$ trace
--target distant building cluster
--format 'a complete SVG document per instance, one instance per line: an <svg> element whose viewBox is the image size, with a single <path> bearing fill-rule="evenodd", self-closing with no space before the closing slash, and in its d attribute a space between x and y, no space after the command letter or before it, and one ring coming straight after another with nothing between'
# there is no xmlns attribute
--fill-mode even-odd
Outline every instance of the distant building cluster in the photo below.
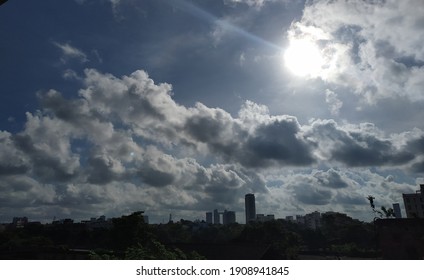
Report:
<svg viewBox="0 0 424 280"><path fill-rule="evenodd" d="M340 225L344 225L351 222L351 220L355 220L347 216L347 214L343 213L336 212L330 211L323 213L317 212L319 211L315 211L305 215L286 216L285 220L291 222L296 223L312 230L316 230L322 227L324 219L331 220L335 224Z"/></svg>
<svg viewBox="0 0 424 280"><path fill-rule="evenodd" d="M406 214L406 218L424 218L424 184L420 184L420 189L413 193L402 194ZM322 218L329 215L333 219L347 216L348 215L336 212L326 212L322 214L317 211L304 215L286 216L285 220L291 222L299 224L314 230L320 228L322 224ZM255 194L249 193L245 195L245 218L246 224L253 222L265 222L275 220L274 214L257 214L256 209ZM236 223L236 212L227 210L221 211L216 209L211 212L206 212L206 224L221 224L226 225ZM112 228L112 219L108 219L104 216L100 216L81 221L88 229L105 228ZM14 217L10 224L0 224L0 232L8 228L22 228L28 225L35 224L42 224L39 222L29 222L27 217ZM392 206L393 211L391 216L398 219L402 218L401 207L399 203L393 203ZM74 220L67 218L68 219L53 220L52 225L69 224L73 224ZM149 224L149 216L143 215L145 223ZM170 221L173 219L170 214Z"/></svg>
<svg viewBox="0 0 424 280"><path fill-rule="evenodd" d="M81 221L81 223L86 225L88 229L108 228L111 228L112 226L112 220L110 219L105 219L107 218L103 215L98 218L92 217L94 218L90 218L90 220L85 220Z"/></svg>
<svg viewBox="0 0 424 280"><path fill-rule="evenodd" d="M304 215L296 215L295 218L292 216L286 216L286 221L297 223L297 224L306 226L308 228L315 230L321 227L321 213L317 211Z"/></svg>
<svg viewBox="0 0 424 280"><path fill-rule="evenodd" d="M264 215L266 214L257 214L256 211L255 195L251 193L245 195L245 214L246 224L250 222L263 222L275 220L275 216L272 214ZM230 211L224 210L224 212L220 212L216 209L212 212L206 212L206 223L211 224L222 224L226 225L227 224L236 223L236 214L234 211ZM220 219L222 215L222 220Z"/></svg>
<svg viewBox="0 0 424 280"><path fill-rule="evenodd" d="M213 212L207 212L206 215L206 223L210 224L223 224L225 225L229 224L236 223L236 216L235 211L231 211L225 210L223 212L219 212L216 208ZM222 223L221 222L221 215L222 217Z"/></svg>
<svg viewBox="0 0 424 280"><path fill-rule="evenodd" d="M12 226L16 228L22 228L26 225L28 224L28 218L26 217L14 217L12 221Z"/></svg>

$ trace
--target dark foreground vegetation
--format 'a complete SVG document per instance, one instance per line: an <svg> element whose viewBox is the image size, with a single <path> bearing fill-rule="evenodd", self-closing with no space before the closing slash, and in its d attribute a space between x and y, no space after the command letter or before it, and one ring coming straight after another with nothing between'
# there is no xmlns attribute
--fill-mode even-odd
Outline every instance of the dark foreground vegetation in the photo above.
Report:
<svg viewBox="0 0 424 280"><path fill-rule="evenodd" d="M304 226L283 220L277 220L260 223L220 225L211 225L201 222L182 221L155 225L149 225L144 222L142 212L137 212L130 215L113 219L109 222L97 227L91 227L86 224L69 222L43 225L38 223L28 224L21 228L7 227L0 232L0 259L7 259L364 259L389 258L400 259L409 258L418 259L422 258L421 244L424 240L422 232L416 228L411 230L417 233L411 237L417 240L408 245L414 247L412 251L397 255L400 251L396 246L401 246L403 232L397 224L384 223L366 223L354 220L344 215L338 216L323 217L321 225L317 230L308 229ZM391 248L388 253L381 245ZM398 232L392 231L393 226Z"/></svg>

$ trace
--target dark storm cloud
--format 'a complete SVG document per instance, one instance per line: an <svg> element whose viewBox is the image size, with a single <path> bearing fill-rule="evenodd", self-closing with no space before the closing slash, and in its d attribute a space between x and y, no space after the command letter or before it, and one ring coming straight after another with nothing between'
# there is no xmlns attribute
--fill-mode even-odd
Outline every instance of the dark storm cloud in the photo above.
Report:
<svg viewBox="0 0 424 280"><path fill-rule="evenodd" d="M10 175L25 174L29 169L29 167L25 165L21 165L15 166L17 165L11 165L7 163L1 163L0 166L0 176L3 175Z"/></svg>
<svg viewBox="0 0 424 280"><path fill-rule="evenodd" d="M416 157L403 147L401 149L396 147L391 139L384 139L375 132L369 132L366 123L362 130L338 126L337 123L331 120L323 121L314 121L311 130L306 134L316 140L321 151L328 159L336 161L352 167L369 166L401 165L412 161Z"/></svg>
<svg viewBox="0 0 424 280"><path fill-rule="evenodd" d="M246 132L242 130L239 124L236 123L230 114L221 109L208 108L202 104L197 104L196 108L187 118L184 126L184 130L188 136L198 142L206 144L210 150L224 156L224 158L230 159L234 156L241 147L240 147L242 139L248 136Z"/></svg>
<svg viewBox="0 0 424 280"><path fill-rule="evenodd" d="M8 207L17 208L34 206L47 205L53 202L56 194L53 187L48 185L42 185L36 180L27 176L21 175L23 176L5 176L1 177L0 184L0 203L1 207Z"/></svg>
<svg viewBox="0 0 424 280"><path fill-rule="evenodd" d="M417 156L417 161L412 164L410 168L412 172L424 174L424 136L422 136L415 139L411 139L407 144L407 149L412 153Z"/></svg>
<svg viewBox="0 0 424 280"><path fill-rule="evenodd" d="M54 116L67 122L72 123L76 125L82 125L81 116L82 114L83 104L77 104L83 100L79 99L73 100L68 100L63 97L62 94L54 90L51 90L46 93L38 93L37 96L40 103L43 109L47 112L51 112Z"/></svg>
<svg viewBox="0 0 424 280"><path fill-rule="evenodd" d="M190 137L205 144L213 152L232 162L237 162L247 167L266 167L272 165L307 165L314 162L308 142L301 137L299 124L295 118L291 117L276 119L257 125L252 132L237 120L232 118L229 114L221 110L208 108L201 104L201 109L192 114L187 120L185 128Z"/></svg>
<svg viewBox="0 0 424 280"><path fill-rule="evenodd" d="M411 139L407 144L407 148L410 152L415 154L416 155L420 155L424 154L424 136L422 136L416 139Z"/></svg>
<svg viewBox="0 0 424 280"><path fill-rule="evenodd" d="M113 181L119 179L119 172L116 171L120 164L112 158L105 155L93 155L88 159L87 164L87 182L93 184L97 184L102 185Z"/></svg>
<svg viewBox="0 0 424 280"><path fill-rule="evenodd" d="M397 165L404 164L414 159L414 155L410 153L396 150L390 141L385 141L375 138L377 137L366 135L361 135L358 133L349 133L349 138L345 138L344 143L335 149L333 151L332 155L335 160L345 163L349 166L368 166L391 165Z"/></svg>
<svg viewBox="0 0 424 280"><path fill-rule="evenodd" d="M0 175L11 175L24 174L29 171L30 167L27 159L23 153L17 149L16 145L14 144L13 137L10 133L0 131Z"/></svg>
<svg viewBox="0 0 424 280"><path fill-rule="evenodd" d="M42 149L37 148L29 135L24 135L18 134L13 136L13 140L17 148L18 149L27 156L28 156L32 164L32 168L31 172L35 175L35 177L44 182L58 182L67 181L71 179L77 175L75 170L71 168L65 163L61 161L60 157L50 154L46 152Z"/></svg>
<svg viewBox="0 0 424 280"><path fill-rule="evenodd" d="M167 186L173 184L173 183L175 179L175 175L171 173L166 172L154 169L151 167L147 167L140 170L139 170L138 174L142 180L144 182L152 186L157 187L162 187Z"/></svg>
<svg viewBox="0 0 424 280"><path fill-rule="evenodd" d="M298 124L296 119L292 117L274 121L270 123L260 125L255 131L247 140L241 151L240 151L242 162L249 166L253 166L257 167L266 166L270 163L275 163L278 165L285 165L304 166L309 165L315 162L312 152L313 143L308 141L301 137L299 124Z"/></svg>

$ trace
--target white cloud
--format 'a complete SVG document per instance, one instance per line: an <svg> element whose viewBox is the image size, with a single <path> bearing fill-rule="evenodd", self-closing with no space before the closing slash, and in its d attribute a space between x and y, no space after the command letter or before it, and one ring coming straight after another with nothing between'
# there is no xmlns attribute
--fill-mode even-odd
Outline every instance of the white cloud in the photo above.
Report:
<svg viewBox="0 0 424 280"><path fill-rule="evenodd" d="M121 14L120 13L119 8L122 2L121 0L105 0L110 3L112 8L112 12L115 18L115 19L120 20L123 18ZM82 5L90 1L91 0L73 0L77 3L81 5Z"/></svg>
<svg viewBox="0 0 424 280"><path fill-rule="evenodd" d="M340 113L339 112L343 105L343 103L338 97L336 93L328 89L325 92L326 98L326 102L329 106L329 107L331 114L336 116Z"/></svg>
<svg viewBox="0 0 424 280"><path fill-rule="evenodd" d="M262 7L266 2L277 1L279 0L224 0L224 3L229 5L232 4L246 4L246 5L258 8Z"/></svg>
<svg viewBox="0 0 424 280"><path fill-rule="evenodd" d="M74 70L70 69L66 69L63 74L63 78L67 80L80 80L81 78L79 76Z"/></svg>
<svg viewBox="0 0 424 280"><path fill-rule="evenodd" d="M82 51L76 47L72 46L68 43L63 43L53 42L54 45L60 49L62 53L62 57L61 59L63 63L65 63L69 60L71 59L75 59L81 62L82 63L88 62L89 61L86 54Z"/></svg>
<svg viewBox="0 0 424 280"><path fill-rule="evenodd" d="M419 0L399 1L331 1L324 0L312 2L305 7L302 19L293 24L288 34L290 38L300 38L304 37L312 39L319 44L327 62L323 67L320 76L324 81L354 88L356 92L368 102L374 103L382 98L404 96L414 101L424 101L424 96L419 90L424 80L423 68L424 64L424 46L420 43L424 38L423 26L424 22L424 7Z"/></svg>

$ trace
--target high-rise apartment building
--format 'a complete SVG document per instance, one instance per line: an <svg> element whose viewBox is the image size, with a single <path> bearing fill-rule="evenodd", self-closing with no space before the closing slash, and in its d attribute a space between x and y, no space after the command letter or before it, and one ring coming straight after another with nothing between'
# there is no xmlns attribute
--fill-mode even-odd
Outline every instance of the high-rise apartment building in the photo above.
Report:
<svg viewBox="0 0 424 280"><path fill-rule="evenodd" d="M416 191L416 193L408 194L403 194L403 198L406 212L407 218L424 218L424 184L420 184L420 190Z"/></svg>
<svg viewBox="0 0 424 280"><path fill-rule="evenodd" d="M220 214L216 208L213 212L213 223L216 224L220 224Z"/></svg>
<svg viewBox="0 0 424 280"><path fill-rule="evenodd" d="M212 220L213 222L212 217L212 212L206 212L206 223L211 224L212 224Z"/></svg>
<svg viewBox="0 0 424 280"><path fill-rule="evenodd" d="M224 210L223 215L223 223L224 225L231 224L236 222L236 215L234 211L230 211Z"/></svg>
<svg viewBox="0 0 424 280"><path fill-rule="evenodd" d="M251 193L245 195L245 208L246 224L250 222L251 221L255 221L256 219L255 197L255 195Z"/></svg>
<svg viewBox="0 0 424 280"><path fill-rule="evenodd" d="M402 218L401 212L400 205L399 203L395 203L392 205L393 207L395 218Z"/></svg>

